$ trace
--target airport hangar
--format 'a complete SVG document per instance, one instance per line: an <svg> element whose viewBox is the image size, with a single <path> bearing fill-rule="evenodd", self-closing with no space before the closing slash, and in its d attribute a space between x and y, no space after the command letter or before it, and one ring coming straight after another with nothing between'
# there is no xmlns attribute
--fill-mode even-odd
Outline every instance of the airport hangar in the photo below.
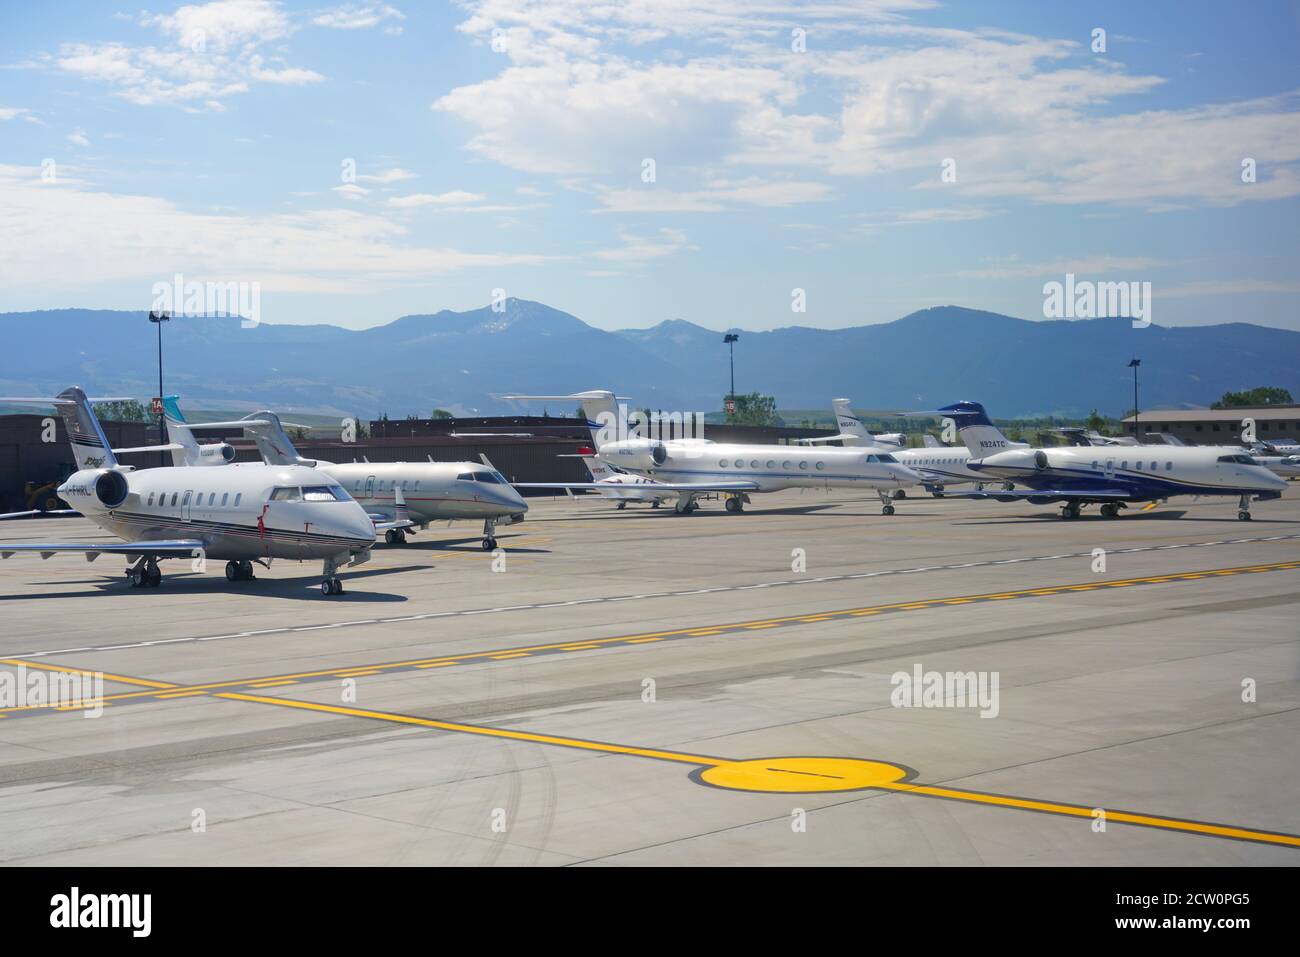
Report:
<svg viewBox="0 0 1300 957"><path fill-rule="evenodd" d="M1300 438L1300 404L1223 409L1219 410L1207 409L1148 410L1139 412L1137 426L1144 435L1157 432L1174 436L1189 445L1240 445L1244 419L1252 419L1256 424L1256 440L1263 442ZM1131 436L1135 430L1134 417L1130 415L1122 420L1125 432Z"/></svg>

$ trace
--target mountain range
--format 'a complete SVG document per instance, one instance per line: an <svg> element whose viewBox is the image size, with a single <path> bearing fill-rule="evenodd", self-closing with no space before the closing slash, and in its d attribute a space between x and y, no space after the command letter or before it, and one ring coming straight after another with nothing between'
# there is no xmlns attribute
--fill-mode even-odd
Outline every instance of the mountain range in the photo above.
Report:
<svg viewBox="0 0 1300 957"><path fill-rule="evenodd" d="M499 313L491 308L410 316L359 331L323 324L242 326L238 317L174 317L163 329L165 391L180 393L184 406L368 416L428 415L436 406L461 415L541 410L498 398L513 392L555 394L597 388L613 389L637 407L692 411L716 411L729 387L728 353L720 332L674 318L647 329L604 331L542 303L510 298ZM1142 408L1204 407L1227 391L1272 384L1300 396L1300 332L1236 322L1209 326L1133 328L1129 319L1031 321L955 306L936 306L884 323L827 330L793 326L758 333L736 328L736 389L774 395L780 408L822 408L841 395L859 409L931 408L960 399L977 399L998 416L1118 414L1132 407L1131 357L1140 357ZM145 312L60 309L0 314L0 394L51 395L72 383L94 394L152 397L157 383L156 333ZM572 412L564 403L549 403L552 414Z"/></svg>

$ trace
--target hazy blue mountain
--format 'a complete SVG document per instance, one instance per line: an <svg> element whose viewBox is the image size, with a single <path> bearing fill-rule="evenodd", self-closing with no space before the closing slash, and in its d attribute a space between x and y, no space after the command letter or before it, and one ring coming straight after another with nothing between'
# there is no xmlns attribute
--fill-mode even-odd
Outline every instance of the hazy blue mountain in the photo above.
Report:
<svg viewBox="0 0 1300 957"><path fill-rule="evenodd" d="M327 325L261 325L245 329L237 318L175 318L163 328L165 385L191 407L297 410L335 414L427 414L435 407L486 414L524 408L495 397L510 392L556 393L612 387L641 408L716 410L728 386L727 349L719 332L674 319L648 329L606 332L540 303L511 299L500 314L489 309L407 316L360 332ZM983 401L995 415L1118 413L1132 406L1130 357L1141 356L1141 406L1207 405L1228 390L1275 384L1300 395L1300 333L1240 323L1202 327L1133 329L1129 320L1030 321L950 305L923 310L890 323L825 330L797 326L742 334L736 348L736 389L774 394L784 408L820 408L845 395L860 409L928 408L966 397ZM81 384L93 393L150 396L156 392L156 337L143 312L65 309L0 315L0 394L52 394L68 384ZM564 403L548 403L552 412L569 412Z"/></svg>

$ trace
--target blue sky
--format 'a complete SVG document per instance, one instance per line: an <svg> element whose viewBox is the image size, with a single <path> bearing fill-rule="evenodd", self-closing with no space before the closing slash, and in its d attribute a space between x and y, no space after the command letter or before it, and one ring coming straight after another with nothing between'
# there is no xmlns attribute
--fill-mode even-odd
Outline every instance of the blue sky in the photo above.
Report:
<svg viewBox="0 0 1300 957"><path fill-rule="evenodd" d="M545 302L607 329L681 318L714 328L834 327L891 320L923 307L950 303L1041 319L1045 281L1150 281L1157 325L1244 321L1299 329L1300 5L1260 2L1245 12L1219 3L932 3L927 0L636 2L596 5L570 0L436 4L222 2L117 11L101 2L6 5L0 55L0 310L148 307L154 283L172 279L260 283L262 321L375 325L409 313L481 307L496 291ZM1256 182L1241 182L1243 159L1256 160ZM792 312L792 290L805 290L807 312ZM1106 30L1106 51L1092 51L1094 28ZM944 160L955 160L956 182L941 181ZM654 182L643 181L644 160L654 159Z"/></svg>

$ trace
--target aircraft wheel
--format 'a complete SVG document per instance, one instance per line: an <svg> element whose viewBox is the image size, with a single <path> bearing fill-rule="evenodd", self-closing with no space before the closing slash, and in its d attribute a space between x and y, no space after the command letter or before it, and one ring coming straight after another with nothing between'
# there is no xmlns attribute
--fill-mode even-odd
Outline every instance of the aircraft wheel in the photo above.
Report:
<svg viewBox="0 0 1300 957"><path fill-rule="evenodd" d="M1242 521L1251 521L1251 513L1246 510L1239 510L1238 515L1238 519Z"/></svg>
<svg viewBox="0 0 1300 957"><path fill-rule="evenodd" d="M250 581L254 579L253 566L252 562L248 560L243 560L239 562L239 577L243 580Z"/></svg>
<svg viewBox="0 0 1300 957"><path fill-rule="evenodd" d="M892 505L885 505L882 509L882 514L887 516L895 514L895 507Z"/></svg>
<svg viewBox="0 0 1300 957"><path fill-rule="evenodd" d="M344 593L344 588L341 579L337 578L333 578L333 592L336 596Z"/></svg>
<svg viewBox="0 0 1300 957"><path fill-rule="evenodd" d="M235 561L228 561L225 567L225 573L227 580L232 582L240 579L242 570Z"/></svg>
<svg viewBox="0 0 1300 957"><path fill-rule="evenodd" d="M485 551L491 551L497 548L497 540L493 537L488 537L483 539L482 544L482 549Z"/></svg>
<svg viewBox="0 0 1300 957"><path fill-rule="evenodd" d="M136 566L131 569L129 573L130 582L133 588L139 588L144 586L145 582L145 573L142 566Z"/></svg>
<svg viewBox="0 0 1300 957"><path fill-rule="evenodd" d="M893 493L893 498L898 499L904 499L907 497L906 490L900 489Z"/></svg>
<svg viewBox="0 0 1300 957"><path fill-rule="evenodd" d="M931 493L933 498L942 498L945 494L943 490L936 490Z"/></svg>
<svg viewBox="0 0 1300 957"><path fill-rule="evenodd" d="M395 529L388 529L385 534L385 538L386 544L391 545L397 544L398 536Z"/></svg>
<svg viewBox="0 0 1300 957"><path fill-rule="evenodd" d="M622 510L626 508L627 502L624 500L620 500L616 505L616 510Z"/></svg>
<svg viewBox="0 0 1300 957"><path fill-rule="evenodd" d="M652 509L656 509L660 508L660 501L657 499L652 502L651 507Z"/></svg>
<svg viewBox="0 0 1300 957"><path fill-rule="evenodd" d="M322 595L327 596L331 595L333 593L332 580L326 579L322 581L320 588Z"/></svg>
<svg viewBox="0 0 1300 957"><path fill-rule="evenodd" d="M150 587L157 587L161 584L162 576L161 572L156 564L146 565L146 584Z"/></svg>
<svg viewBox="0 0 1300 957"><path fill-rule="evenodd" d="M727 499L725 503L725 509L729 512L737 512L741 511L741 504L739 499L733 497Z"/></svg>

